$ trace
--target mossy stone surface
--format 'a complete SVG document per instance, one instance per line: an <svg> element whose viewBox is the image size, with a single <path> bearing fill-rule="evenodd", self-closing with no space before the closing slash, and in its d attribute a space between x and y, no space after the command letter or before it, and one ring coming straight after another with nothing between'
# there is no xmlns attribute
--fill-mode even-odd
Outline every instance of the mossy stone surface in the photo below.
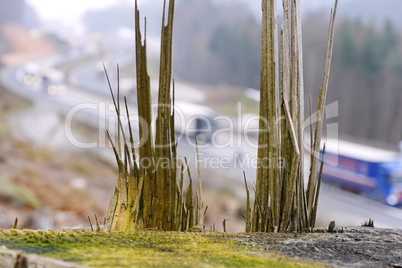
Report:
<svg viewBox="0 0 402 268"><path fill-rule="evenodd" d="M110 232L70 231L43 231L21 230L0 230L0 244L9 248L74 262L92 267L280 267L324 267L318 263L314 263L295 258L286 257L268 249L260 247L249 241L244 240L244 235L231 234L214 232L169 232L147 231Z"/></svg>

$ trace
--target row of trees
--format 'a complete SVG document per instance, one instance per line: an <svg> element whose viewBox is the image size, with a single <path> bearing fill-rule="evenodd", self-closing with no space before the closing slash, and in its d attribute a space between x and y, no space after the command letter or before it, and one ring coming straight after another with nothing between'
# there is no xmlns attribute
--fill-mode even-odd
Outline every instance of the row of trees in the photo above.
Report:
<svg viewBox="0 0 402 268"><path fill-rule="evenodd" d="M337 24L336 31L338 38L335 43L332 79L330 80L329 101L339 101L339 125L341 134L375 140L393 145L402 139L402 122L394 119L402 113L402 80L402 45L400 33L389 20L382 24L371 24L345 19ZM173 70L175 77L191 82L213 84L224 83L236 86L258 88L260 70L260 38L261 26L259 20L249 12L244 3L220 2L209 0L201 1L179 0L176 7L175 33L173 45L174 59ZM320 87L321 77L319 70L322 70L325 54L325 36L328 29L326 25L327 15L321 12L308 14L303 20L304 74L306 86L306 94L313 94ZM111 10L104 10L97 16L92 12L85 16L88 28L95 30L98 19L118 17L121 25L132 25L132 10L122 3ZM146 5L148 21L148 29L151 34L158 34L160 18L157 9L158 3L153 2ZM107 20L109 25L116 25Z"/></svg>
<svg viewBox="0 0 402 268"><path fill-rule="evenodd" d="M187 0L180 0L176 5L174 47L174 72L176 76L188 81L211 84L224 83L241 86L258 88L259 82L260 50L260 35L261 29L260 20L256 18L243 3L223 2L219 4L212 0L197 1ZM134 27L133 11L132 5L126 2L120 2L107 8L96 10L89 10L83 15L82 20L88 32L109 33L120 27ZM160 1L149 1L140 6L143 13L147 18L147 34L159 36L160 32L160 20L161 6Z"/></svg>
<svg viewBox="0 0 402 268"><path fill-rule="evenodd" d="M339 125L341 135L356 137L382 142L394 146L402 139L402 122L396 119L402 112L402 44L400 34L390 21L386 21L381 27L375 27L371 25L365 25L358 21L353 21L345 19L338 24L337 31L337 38L334 49L334 56L332 77L330 81L329 101L339 101ZM319 86L321 77L317 75L316 70L322 67L321 59L316 57L317 52L316 48L326 41L318 33L327 29L317 22L320 18L316 16L306 20L305 28L305 56L306 60L305 64L306 70L305 75L307 88L312 91Z"/></svg>
<svg viewBox="0 0 402 268"><path fill-rule="evenodd" d="M402 48L400 45L400 37L389 21L385 22L382 29L376 29L371 26L364 26L357 22L353 23L346 20L341 26L339 30L341 34L338 47L336 52L343 58L336 66L338 75L336 77L340 78L347 75L353 75L355 79L350 79L342 86L351 91L354 91L353 95L355 100L353 105L345 108L345 112L353 116L352 120L364 119L359 125L354 124L350 119L345 126L343 131L352 135L373 139L395 144L402 139L402 125L400 120L396 120L402 113L402 88L401 84L402 80ZM358 96L364 96L361 101L356 101ZM334 81L333 86L336 89L340 87ZM336 95L340 98L344 98L340 92ZM350 56L350 60L346 59Z"/></svg>
<svg viewBox="0 0 402 268"><path fill-rule="evenodd" d="M333 73L330 82L329 101L339 101L339 122L340 132L343 138L356 137L373 140L394 145L402 139L402 122L394 119L402 113L402 48L401 35L389 20L380 25L373 25L347 19L337 22L336 32L337 38L334 49ZM222 3L218 5L209 0L203 1L182 0L178 3L176 34L174 45L175 59L174 70L176 75L183 79L199 83L217 84L222 82L237 86L258 88L259 81L260 53L260 25L243 4ZM314 96L316 91L321 85L322 76L319 71L324 67L326 26L327 14L320 13L308 14L303 21L303 38L306 93Z"/></svg>
<svg viewBox="0 0 402 268"><path fill-rule="evenodd" d="M260 44L261 23L259 19L255 18L244 3L223 2L219 5L210 0L198 1L181 0L177 5L174 46L175 58L174 71L180 78L199 83L206 83L210 84L225 83L238 86L259 88Z"/></svg>

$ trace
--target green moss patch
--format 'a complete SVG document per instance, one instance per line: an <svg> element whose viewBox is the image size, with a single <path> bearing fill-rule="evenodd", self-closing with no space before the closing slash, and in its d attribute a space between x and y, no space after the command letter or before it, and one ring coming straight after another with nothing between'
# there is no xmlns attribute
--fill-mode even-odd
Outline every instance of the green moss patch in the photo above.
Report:
<svg viewBox="0 0 402 268"><path fill-rule="evenodd" d="M241 240L234 234L210 232L198 233L145 231L113 232L67 231L42 231L20 230L0 230L0 244L9 248L75 262L92 267L323 267L319 264L303 261L279 255L275 252L265 249L259 248L252 244L244 243L244 235Z"/></svg>

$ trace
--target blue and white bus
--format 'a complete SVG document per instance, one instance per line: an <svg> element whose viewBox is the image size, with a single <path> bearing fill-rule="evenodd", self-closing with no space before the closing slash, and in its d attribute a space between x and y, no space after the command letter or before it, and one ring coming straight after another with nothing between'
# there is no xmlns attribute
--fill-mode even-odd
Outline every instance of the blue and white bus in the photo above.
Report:
<svg viewBox="0 0 402 268"><path fill-rule="evenodd" d="M363 195L387 204L393 206L398 206L402 205L402 154L397 152L389 151L356 144L344 141L332 141L330 140L326 149L325 162L323 173L323 181L328 183L335 184L340 187Z"/></svg>

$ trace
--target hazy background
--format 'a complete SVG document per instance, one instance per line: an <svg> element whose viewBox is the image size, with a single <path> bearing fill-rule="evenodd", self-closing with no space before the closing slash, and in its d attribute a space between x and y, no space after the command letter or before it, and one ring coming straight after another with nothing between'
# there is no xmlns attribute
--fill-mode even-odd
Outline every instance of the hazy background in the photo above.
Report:
<svg viewBox="0 0 402 268"><path fill-rule="evenodd" d="M387 4L380 0L340 0L339 7L332 75L330 80L329 101L340 100L340 130L342 134L384 142L392 146L402 139L402 120L394 120L402 114L400 80L402 76L401 33L402 19L398 11L402 9L402 3L397 0L386 0ZM176 11L174 39L174 77L188 82L213 85L224 84L240 88L259 88L260 1L198 0L178 0L176 6ZM58 41L76 45L86 42L86 38L93 33L108 35L124 28L133 28L134 22L133 13L134 1L123 0L83 1L56 1L46 0L8 1L2 0L1 22L12 21L30 28L41 29L42 33L58 38ZM334 1L302 0L304 57L306 90L313 95L319 86L321 81L329 11ZM162 1L147 1L143 0L139 2L142 15L148 17L148 34L157 38L159 34ZM3 36L2 51L6 50L7 43Z"/></svg>
<svg viewBox="0 0 402 268"><path fill-rule="evenodd" d="M19 71L12 75L3 75L0 96L0 184L0 213L5 216L0 221L0 228L8 227L16 216L20 217L22 226L41 228L71 226L85 222L88 215L96 213L101 218L107 206L117 175L114 164L81 151L71 153L55 141L50 148L42 145L51 140L46 138L40 142L31 135L28 141L20 138L22 131L14 127L20 122L30 123L28 129L40 134L47 128L49 133L58 133L55 129L64 127L64 113L52 114L52 109L43 110L45 105L39 103L37 110L29 110L27 118L14 116L30 108L34 93L41 99L49 99L52 94L60 95L57 100L62 104L65 91L64 84L104 95L106 86L101 61L110 69L117 63L122 64L122 77L127 88L126 94L134 100L134 0L83 0L79 1L57 0L0 0L0 64L4 69L29 71L40 66L48 66L44 73L55 67L61 75L48 75L61 91L44 93L38 89L29 91L28 103L6 92L8 82L21 83ZM402 138L402 18L402 0L339 0L332 69L327 103L339 102L339 117L330 120L339 124L340 138L397 151L397 144ZM259 88L260 42L260 0L177 0L175 13L173 75L178 84L178 96L209 107L219 114L233 114L236 110L236 103L241 101L247 113L258 113L258 103L246 93ZM306 94L314 97L321 84L330 11L334 1L326 0L301 0L303 27L304 78ZM241 171L239 172L240 184L231 187L225 180L214 190L219 194L206 193L206 197L215 207L210 209L208 223L221 222L223 218L232 218L229 229L240 230L236 222L243 222L240 214L244 214L244 199L238 197L238 192L243 192ZM146 16L150 75L156 79L157 71L162 0L140 0L139 5L142 17ZM77 125L81 135L94 136L93 130L83 125ZM216 179L233 176L204 171L204 177Z"/></svg>

